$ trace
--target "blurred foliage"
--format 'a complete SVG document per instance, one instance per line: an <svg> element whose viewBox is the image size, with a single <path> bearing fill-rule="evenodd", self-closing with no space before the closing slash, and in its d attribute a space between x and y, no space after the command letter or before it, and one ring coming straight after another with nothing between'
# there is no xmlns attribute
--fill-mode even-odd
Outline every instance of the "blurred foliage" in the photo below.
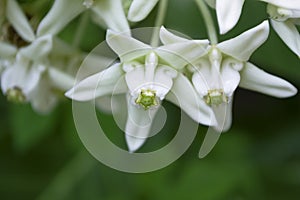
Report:
<svg viewBox="0 0 300 200"><path fill-rule="evenodd" d="M50 115L42 116L34 113L28 105L15 105L7 103L4 96L0 94L0 199L32 199L49 200L70 199L74 200L85 199L125 200L139 199L143 200L158 199L192 199L217 200L270 199L274 200L291 199L298 199L300 195L300 135L299 131L300 103L300 95L285 100L277 99L252 92L239 89L236 94L234 108L234 123L232 128L228 133L224 133L214 150L205 158L200 160L197 156L205 131L205 127L199 127L197 138L187 152L179 159L169 166L158 171L144 174L127 174L111 169L95 160L84 148L78 137L73 123L71 105L70 101L64 102L55 109ZM251 61L269 72L280 75L293 83L296 87L300 89L300 67L299 60L283 43L272 30L269 39L252 57ZM192 0L182 1L171 0L165 26L174 29L195 38L205 38L206 34L201 16ZM238 34L266 19L265 6L262 2L246 1L242 16L236 28L225 36L220 36L221 41ZM145 143L144 151L154 146L159 147L171 139L170 131L174 122L178 121L179 109L170 104L165 103L169 115L166 130ZM88 37L83 38L80 47L87 51L92 50L94 44L104 38L104 31L91 23L86 28ZM61 33L60 37L70 42L79 19L76 19L66 30ZM114 127L114 135L110 136L113 141L124 145L123 135ZM112 117L104 114L99 115L106 127L115 126ZM135 26L151 26L156 15L156 9L147 19ZM26 4L38 1L20 1Z"/></svg>

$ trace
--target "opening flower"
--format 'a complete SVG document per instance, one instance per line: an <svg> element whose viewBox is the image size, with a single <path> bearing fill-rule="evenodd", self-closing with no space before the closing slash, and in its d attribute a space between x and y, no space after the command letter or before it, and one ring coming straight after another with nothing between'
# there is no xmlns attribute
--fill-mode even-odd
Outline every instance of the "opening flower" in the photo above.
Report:
<svg viewBox="0 0 300 200"><path fill-rule="evenodd" d="M94 21L100 25L121 32L129 30L129 25L126 18L122 4L122 0L55 0L55 1L51 9L44 18L41 22L39 27L37 31L37 35L41 36L45 34L56 34L71 21L80 14L88 9L91 9L93 16Z"/></svg>
<svg viewBox="0 0 300 200"><path fill-rule="evenodd" d="M261 0L268 3L267 10L268 13L271 19L270 19L272 26L279 36L292 51L300 58L300 35L298 30L296 26L300 24L300 3L299 1L289 0L284 1L274 0Z"/></svg>
<svg viewBox="0 0 300 200"><path fill-rule="evenodd" d="M218 125L213 128L219 131L225 131L229 129L231 125L232 115L232 105L234 92L238 86L273 96L281 98L293 96L297 93L297 89L286 81L261 70L248 61L252 53L261 45L266 41L269 31L269 25L267 21L266 21L234 38L215 45L209 46L205 55L200 55L192 60L193 65L188 67L192 74L191 81L201 98L204 98L207 104L211 106L215 113ZM189 41L189 40L183 38L177 39L179 36L173 36L174 40L164 39L166 38L170 38L172 33L168 32L165 28L161 34L161 39L165 45L166 44L181 42L184 40ZM196 50L191 48L191 52Z"/></svg>
<svg viewBox="0 0 300 200"><path fill-rule="evenodd" d="M107 95L118 94L126 94L128 114L125 130L127 143L129 151L133 152L140 148L149 135L152 121L161 105L161 101L165 99L179 106L193 119L199 123L207 125L211 125L212 121L212 113L210 108L197 95L192 85L184 75L178 70L185 66L188 61L179 57L178 54L187 57L191 55L187 48L199 48L197 54L203 54L207 45L207 41L197 42L192 41L183 43L178 45L166 45L156 48L154 48L135 39L125 34L119 34L110 30L107 33L106 40L109 46L118 54L120 61L104 70L81 81L65 94L76 101L87 101ZM176 54L173 53L176 48ZM185 55L185 52L189 53Z"/></svg>

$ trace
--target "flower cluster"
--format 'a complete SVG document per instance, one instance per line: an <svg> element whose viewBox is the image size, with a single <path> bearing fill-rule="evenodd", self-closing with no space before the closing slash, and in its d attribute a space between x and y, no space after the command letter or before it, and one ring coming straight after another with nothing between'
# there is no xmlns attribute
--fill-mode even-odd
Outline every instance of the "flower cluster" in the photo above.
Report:
<svg viewBox="0 0 300 200"><path fill-rule="evenodd" d="M209 11L204 1L196 0L204 17L209 34L209 39L189 39L176 35L165 28L161 22L165 13L158 13L158 20L159 31L153 31L155 41L149 45L133 37L130 30L130 24L138 22L146 18L156 5L160 6L159 12L164 12L166 0L55 0L51 8L45 16L37 23L24 12L16 0L1 1L0 13L6 18L0 22L1 33L0 42L0 67L2 92L6 95L8 100L19 102L29 102L36 111L43 113L49 112L64 93L67 97L77 101L88 101L115 94L126 95L128 114L125 130L129 152L134 152L142 146L149 135L152 121L164 100L171 102L180 107L193 120L200 124L211 126L217 132L227 131L230 127L232 122L232 106L234 93L238 86L244 88L280 98L290 97L297 93L297 89L287 81L263 71L249 61L251 54L267 40L269 33L269 24L267 20L229 40L218 42L216 34L209 18ZM117 54L119 59L114 63L105 69L81 79L74 85L76 72L87 54L79 49L76 44L67 44L56 35L78 16L87 14L89 18L106 30L106 41L109 47ZM294 53L300 57L300 37L296 26L300 21L300 5L298 1L261 0L268 3L267 10L273 28ZM216 10L220 33L224 34L231 30L237 23L242 11L244 0L204 0L207 4ZM93 65L100 66L105 58L95 54Z"/></svg>

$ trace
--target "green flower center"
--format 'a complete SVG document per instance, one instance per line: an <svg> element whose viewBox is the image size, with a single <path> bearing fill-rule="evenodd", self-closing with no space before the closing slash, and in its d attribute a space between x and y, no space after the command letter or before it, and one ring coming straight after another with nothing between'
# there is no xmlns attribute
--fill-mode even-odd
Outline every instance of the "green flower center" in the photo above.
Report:
<svg viewBox="0 0 300 200"><path fill-rule="evenodd" d="M208 94L204 97L206 103L211 106L214 105L219 105L223 103L227 103L228 99L224 93L222 89L215 89L213 90L208 90Z"/></svg>
<svg viewBox="0 0 300 200"><path fill-rule="evenodd" d="M153 106L157 106L158 105L158 101L156 95L156 91L148 89L146 90L142 89L142 90L139 95L135 101L135 103L141 106L146 110Z"/></svg>
<svg viewBox="0 0 300 200"><path fill-rule="evenodd" d="M24 103L26 102L26 98L22 91L19 87L13 87L15 88L8 89L6 93L7 99L9 101L16 103Z"/></svg>

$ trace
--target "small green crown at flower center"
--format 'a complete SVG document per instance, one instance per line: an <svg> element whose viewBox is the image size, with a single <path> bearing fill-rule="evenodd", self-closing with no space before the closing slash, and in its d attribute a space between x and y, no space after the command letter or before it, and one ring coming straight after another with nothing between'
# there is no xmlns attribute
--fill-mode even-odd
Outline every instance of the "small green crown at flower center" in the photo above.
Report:
<svg viewBox="0 0 300 200"><path fill-rule="evenodd" d="M15 88L8 89L6 93L7 99L9 101L16 103L24 103L26 102L26 98L21 89L17 87L13 87Z"/></svg>
<svg viewBox="0 0 300 200"><path fill-rule="evenodd" d="M139 95L135 101L135 103L141 106L146 110L153 106L157 106L158 105L158 101L156 95L156 91L148 89L147 90L143 89L142 89Z"/></svg>
<svg viewBox="0 0 300 200"><path fill-rule="evenodd" d="M212 90L208 90L208 93L204 98L207 104L211 106L212 105L219 105L223 103L227 103L227 98L222 89L216 89Z"/></svg>

